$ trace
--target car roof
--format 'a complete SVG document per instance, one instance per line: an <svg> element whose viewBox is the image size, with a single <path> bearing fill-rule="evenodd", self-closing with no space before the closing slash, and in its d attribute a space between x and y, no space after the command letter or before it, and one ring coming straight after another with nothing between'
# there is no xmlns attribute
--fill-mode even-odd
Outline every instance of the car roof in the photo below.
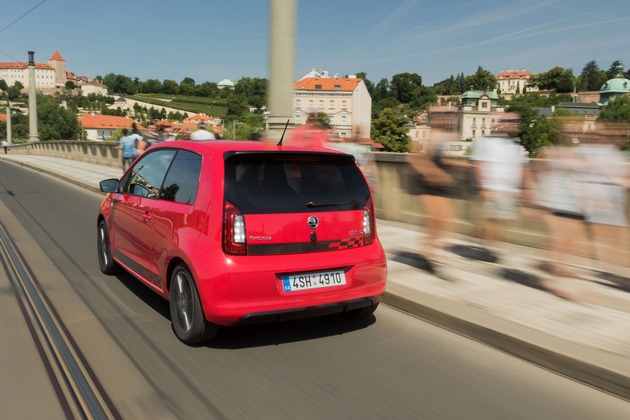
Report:
<svg viewBox="0 0 630 420"><path fill-rule="evenodd" d="M243 151L289 151L291 152L320 153L324 152L336 154L346 154L337 150L326 148L285 145L279 146L273 142L259 141L216 140L198 141L176 140L175 141L161 142L151 147L151 151L158 148L176 148L188 150L202 154L207 153L222 153L232 151L238 152Z"/></svg>

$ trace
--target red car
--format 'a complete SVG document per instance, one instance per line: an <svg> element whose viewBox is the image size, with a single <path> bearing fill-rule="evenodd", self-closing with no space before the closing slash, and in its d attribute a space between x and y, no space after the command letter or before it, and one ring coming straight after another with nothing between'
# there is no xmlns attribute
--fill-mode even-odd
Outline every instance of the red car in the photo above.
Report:
<svg viewBox="0 0 630 420"><path fill-rule="evenodd" d="M169 301L174 332L181 341L192 344L208 341L214 337L218 327L260 322L270 322L342 312L351 317L367 317L376 310L386 285L386 256L377 237L373 201L367 182L351 155L330 150L277 145L263 141L194 141L165 142L152 147L135 161L120 179L108 179L100 183L101 190L108 193L98 211L98 259L102 273L113 274L123 268Z"/></svg>

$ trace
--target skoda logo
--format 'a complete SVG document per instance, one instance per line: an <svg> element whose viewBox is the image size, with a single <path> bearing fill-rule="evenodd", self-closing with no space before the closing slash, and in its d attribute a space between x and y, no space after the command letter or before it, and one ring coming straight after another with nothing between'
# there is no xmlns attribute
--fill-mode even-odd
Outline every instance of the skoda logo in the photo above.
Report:
<svg viewBox="0 0 630 420"><path fill-rule="evenodd" d="M309 216L307 222L309 227L313 229L317 228L319 223L319 221L317 217L313 216Z"/></svg>

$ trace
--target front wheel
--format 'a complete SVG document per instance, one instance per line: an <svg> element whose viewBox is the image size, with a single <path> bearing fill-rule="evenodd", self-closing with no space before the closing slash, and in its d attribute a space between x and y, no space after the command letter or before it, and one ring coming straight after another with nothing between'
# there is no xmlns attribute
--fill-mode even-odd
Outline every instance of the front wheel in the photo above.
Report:
<svg viewBox="0 0 630 420"><path fill-rule="evenodd" d="M118 273L120 268L117 263L113 260L111 250L111 245L109 237L109 233L107 225L105 221L101 220L98 225L98 229L97 233L98 239L97 245L100 270L107 275L112 275Z"/></svg>
<svg viewBox="0 0 630 420"><path fill-rule="evenodd" d="M204 316L199 297L192 275L185 265L179 264L175 268L171 277L170 310L173 330L178 338L183 342L190 345L198 344L210 341L216 334L219 327L215 324L209 323Z"/></svg>

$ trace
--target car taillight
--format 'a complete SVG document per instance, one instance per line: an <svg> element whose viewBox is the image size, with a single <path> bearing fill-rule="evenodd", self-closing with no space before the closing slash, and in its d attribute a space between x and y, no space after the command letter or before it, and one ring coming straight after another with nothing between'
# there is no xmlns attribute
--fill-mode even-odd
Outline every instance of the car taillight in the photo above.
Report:
<svg viewBox="0 0 630 420"><path fill-rule="evenodd" d="M364 207L363 222L364 238L363 242L364 246L372 244L374 241L376 232L375 231L375 222L373 202L371 196Z"/></svg>
<svg viewBox="0 0 630 420"><path fill-rule="evenodd" d="M245 223L244 217L240 210L229 201L224 201L223 222L223 251L229 255L246 255L247 251Z"/></svg>

